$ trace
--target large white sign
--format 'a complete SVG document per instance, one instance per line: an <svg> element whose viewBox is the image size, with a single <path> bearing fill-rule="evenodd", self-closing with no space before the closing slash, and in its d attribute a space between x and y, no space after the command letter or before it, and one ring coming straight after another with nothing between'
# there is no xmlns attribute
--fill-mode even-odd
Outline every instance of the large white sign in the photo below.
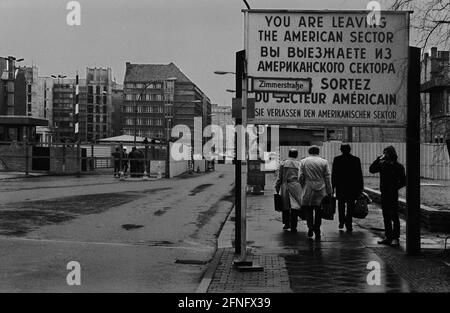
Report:
<svg viewBox="0 0 450 313"><path fill-rule="evenodd" d="M249 123L266 124L282 124L404 127L406 122L408 53L409 39L409 12L381 11L381 17L376 25L367 20L368 11L299 11L245 10L245 45L248 76L256 81L266 80L305 81L310 80L311 93L297 93L293 90L283 93L281 87L277 93L255 90L255 118L249 119Z"/></svg>

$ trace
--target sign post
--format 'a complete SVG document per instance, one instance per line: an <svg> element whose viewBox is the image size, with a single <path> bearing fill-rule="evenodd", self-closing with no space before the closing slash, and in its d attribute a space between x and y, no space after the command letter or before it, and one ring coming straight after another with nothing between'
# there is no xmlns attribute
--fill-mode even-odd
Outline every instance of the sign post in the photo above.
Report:
<svg viewBox="0 0 450 313"><path fill-rule="evenodd" d="M247 25L245 35L246 66L251 83L252 90L255 94L255 116L247 121L254 124L274 124L333 127L341 126L384 127L406 127L406 117L409 33L409 12L393 11L382 11L378 25L371 25L367 20L368 11L243 10Z"/></svg>
<svg viewBox="0 0 450 313"><path fill-rule="evenodd" d="M407 139L406 146L406 162L407 184L406 190L407 212L406 235L406 250L408 255L418 255L421 249L420 234L420 48L409 47L410 56L409 61L408 84L408 101L407 118L408 122L406 132Z"/></svg>

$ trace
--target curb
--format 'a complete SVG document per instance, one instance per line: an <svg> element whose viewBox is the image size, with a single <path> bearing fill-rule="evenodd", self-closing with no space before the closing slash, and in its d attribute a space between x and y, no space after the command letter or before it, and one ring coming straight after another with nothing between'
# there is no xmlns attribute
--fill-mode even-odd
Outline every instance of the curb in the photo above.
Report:
<svg viewBox="0 0 450 313"><path fill-rule="evenodd" d="M196 291L196 293L207 293L208 290L221 259L223 253L226 248L219 246L216 250L212 259L208 266L206 271L202 278L201 282ZM229 221L230 217L234 211L234 203L232 203L231 208L219 232L219 235L217 239L217 244L220 244L222 234L224 229L226 225Z"/></svg>
<svg viewBox="0 0 450 313"><path fill-rule="evenodd" d="M213 258L211 262L208 266L207 270L204 275L199 286L198 287L196 291L196 293L207 293L207 292L212 281L214 275L218 266L223 253L225 249L223 248L218 248L215 253Z"/></svg>

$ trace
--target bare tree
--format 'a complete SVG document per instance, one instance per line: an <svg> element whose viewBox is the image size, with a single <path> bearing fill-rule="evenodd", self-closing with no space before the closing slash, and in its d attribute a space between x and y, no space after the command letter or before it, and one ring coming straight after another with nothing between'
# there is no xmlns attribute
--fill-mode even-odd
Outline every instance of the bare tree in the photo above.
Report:
<svg viewBox="0 0 450 313"><path fill-rule="evenodd" d="M391 6L391 10L408 10L413 11L411 18L412 42L413 44L421 47L424 51L433 46L436 46L442 49L448 50L450 47L450 0L393 0Z"/></svg>

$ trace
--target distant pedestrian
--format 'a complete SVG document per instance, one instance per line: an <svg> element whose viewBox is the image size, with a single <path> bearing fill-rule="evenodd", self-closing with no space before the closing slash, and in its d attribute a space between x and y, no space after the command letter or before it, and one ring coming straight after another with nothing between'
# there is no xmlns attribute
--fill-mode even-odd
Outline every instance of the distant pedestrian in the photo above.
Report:
<svg viewBox="0 0 450 313"><path fill-rule="evenodd" d="M380 173L380 180L381 202L385 231L385 238L377 243L381 244L390 245L395 247L399 247L400 230L400 226L398 202L398 190L406 185L406 178L404 166L397 161L398 157L395 149L393 146L389 146L384 149L383 154L378 157L371 165L369 169L369 173Z"/></svg>
<svg viewBox="0 0 450 313"><path fill-rule="evenodd" d="M347 232L352 232L352 215L355 207L356 199L363 193L363 178L360 159L350 153L351 149L350 145L346 144L342 144L340 149L342 153L342 155L335 157L333 161L332 174L332 182L333 192L335 189L338 203L339 229L343 229L345 224Z"/></svg>
<svg viewBox="0 0 450 313"><path fill-rule="evenodd" d="M131 152L128 155L128 157L130 161L130 176L132 177L136 177L138 176L139 166L139 154L136 147L133 147Z"/></svg>
<svg viewBox="0 0 450 313"><path fill-rule="evenodd" d="M145 156L144 152L141 149L137 149L136 151L138 158L138 167L137 169L138 177L142 177L145 170Z"/></svg>
<svg viewBox="0 0 450 313"><path fill-rule="evenodd" d="M123 148L122 153L122 168L125 176L127 175L128 167L128 156L126 148Z"/></svg>
<svg viewBox="0 0 450 313"><path fill-rule="evenodd" d="M288 154L289 158L281 162L278 175L278 178L275 185L275 189L278 194L281 190L281 196L283 205L282 216L282 221L284 225L283 229L287 230L290 228L291 232L296 232L297 228L298 218L301 205L301 186L299 181L300 167L300 163L297 159L298 155L298 151L294 149L291 149Z"/></svg>
<svg viewBox="0 0 450 313"><path fill-rule="evenodd" d="M147 145L149 142L146 136L143 141L143 144Z"/></svg>
<svg viewBox="0 0 450 313"><path fill-rule="evenodd" d="M114 160L114 177L119 177L120 175L120 157L121 157L120 153L120 149L118 148L116 148L114 153L113 151L112 155Z"/></svg>
<svg viewBox="0 0 450 313"><path fill-rule="evenodd" d="M322 201L325 196L332 196L331 176L327 160L319 157L320 149L316 146L311 146L308 151L310 155L300 161L300 182L303 189L301 205L303 206L305 210L308 228L308 236L312 237L314 233L316 240L320 240L321 236L321 232L320 228L321 224L321 207Z"/></svg>

